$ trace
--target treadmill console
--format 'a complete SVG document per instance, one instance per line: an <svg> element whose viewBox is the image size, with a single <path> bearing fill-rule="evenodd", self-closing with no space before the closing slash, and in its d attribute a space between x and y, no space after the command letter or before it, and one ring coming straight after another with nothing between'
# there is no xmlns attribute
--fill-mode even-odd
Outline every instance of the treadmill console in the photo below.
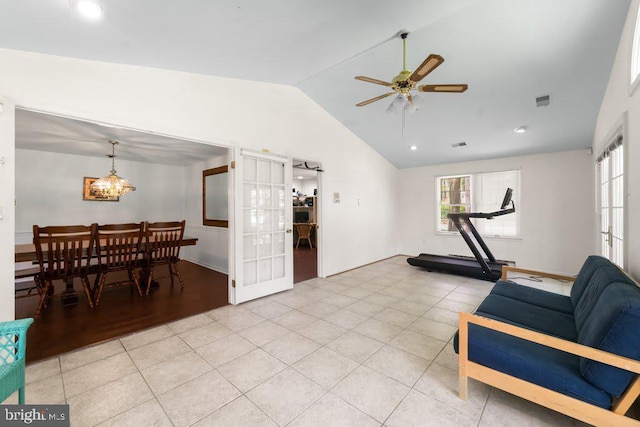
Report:
<svg viewBox="0 0 640 427"><path fill-rule="evenodd" d="M503 210L507 208L511 202L513 190L511 188L507 188L506 192L503 199L501 206L501 210Z"/></svg>

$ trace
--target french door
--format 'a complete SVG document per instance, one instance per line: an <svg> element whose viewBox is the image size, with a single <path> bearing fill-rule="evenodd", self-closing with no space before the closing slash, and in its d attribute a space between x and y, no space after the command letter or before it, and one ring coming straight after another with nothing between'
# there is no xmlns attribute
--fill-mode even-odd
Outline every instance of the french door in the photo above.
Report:
<svg viewBox="0 0 640 427"><path fill-rule="evenodd" d="M597 160L599 184L600 245L601 255L609 259L620 267L624 269L625 249L625 208L624 149L622 136L618 136L599 156Z"/></svg>
<svg viewBox="0 0 640 427"><path fill-rule="evenodd" d="M231 301L236 304L285 290L293 288L293 245L291 196L291 158L270 154L253 152L238 148L235 153L234 184L234 278Z"/></svg>

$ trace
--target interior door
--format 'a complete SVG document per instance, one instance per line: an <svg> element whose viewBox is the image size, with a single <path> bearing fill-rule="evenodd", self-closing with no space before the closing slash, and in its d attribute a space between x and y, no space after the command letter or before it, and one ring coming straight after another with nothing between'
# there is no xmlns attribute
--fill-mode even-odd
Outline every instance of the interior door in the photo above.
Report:
<svg viewBox="0 0 640 427"><path fill-rule="evenodd" d="M600 227L601 239L600 243L601 255L609 259L620 267L624 269L625 249L624 251L625 241L624 237L625 231L625 211L624 200L625 192L624 169L624 153L622 141L622 137L618 137L611 143L597 159L600 191L599 203Z"/></svg>
<svg viewBox="0 0 640 427"><path fill-rule="evenodd" d="M252 152L244 149L235 149L235 166L233 170L234 184L234 285L232 285L233 303L240 303L293 288L293 242L290 193L291 189L291 158L265 153Z"/></svg>

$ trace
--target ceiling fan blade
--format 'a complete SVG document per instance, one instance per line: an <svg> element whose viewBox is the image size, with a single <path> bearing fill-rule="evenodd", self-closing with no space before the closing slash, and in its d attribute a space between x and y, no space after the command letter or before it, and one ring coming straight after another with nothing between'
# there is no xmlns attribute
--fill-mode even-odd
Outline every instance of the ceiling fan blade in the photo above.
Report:
<svg viewBox="0 0 640 427"><path fill-rule="evenodd" d="M441 64L445 61L440 55L430 54L424 61L413 73L408 79L417 83Z"/></svg>
<svg viewBox="0 0 640 427"><path fill-rule="evenodd" d="M385 86L392 86L392 83L387 82L380 80L364 76L356 76L355 79L360 80L366 82L377 84Z"/></svg>
<svg viewBox="0 0 640 427"><path fill-rule="evenodd" d="M391 93L384 94L367 100L356 104L357 107L360 107L365 106L374 102L382 99L395 94L395 92L391 92Z"/></svg>
<svg viewBox="0 0 640 427"><path fill-rule="evenodd" d="M443 92L460 93L465 91L469 88L467 84L441 84L439 85L436 84L432 85L423 85L418 87L417 90L421 92Z"/></svg>

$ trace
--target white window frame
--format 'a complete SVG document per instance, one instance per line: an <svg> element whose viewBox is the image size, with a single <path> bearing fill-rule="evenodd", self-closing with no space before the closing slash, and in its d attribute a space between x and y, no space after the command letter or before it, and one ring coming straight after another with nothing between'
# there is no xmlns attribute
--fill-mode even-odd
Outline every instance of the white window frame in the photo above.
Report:
<svg viewBox="0 0 640 427"><path fill-rule="evenodd" d="M629 96L633 95L635 91L640 84L640 1L636 7L634 30L631 46L631 51L629 55Z"/></svg>
<svg viewBox="0 0 640 427"><path fill-rule="evenodd" d="M489 175L497 173L504 173L517 172L517 184L514 189L514 202L517 206L519 203L521 188L521 173L520 169L510 169L508 170L485 172L464 173L436 176L435 183L436 190L435 193L436 200L435 225L435 234L442 235L458 235L458 230L448 231L440 230L441 212L442 207L441 200L441 179L470 176L470 200L471 198L470 208L472 212L479 212L477 192L482 190L476 183L481 175ZM484 220L471 219L478 229L482 237L504 239L521 239L521 231L519 211L516 208L515 217L515 222L516 232L514 235L488 234L481 231L483 227L477 223ZM496 200L496 204L495 209L482 209L487 212L498 210L501 200Z"/></svg>

